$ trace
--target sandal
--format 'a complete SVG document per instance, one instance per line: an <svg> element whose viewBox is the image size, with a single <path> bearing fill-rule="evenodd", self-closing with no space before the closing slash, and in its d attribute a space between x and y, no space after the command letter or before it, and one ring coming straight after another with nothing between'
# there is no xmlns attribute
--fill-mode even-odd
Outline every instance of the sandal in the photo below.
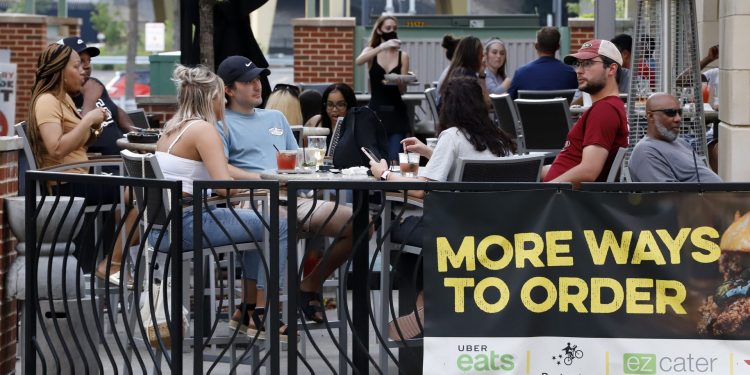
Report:
<svg viewBox="0 0 750 375"><path fill-rule="evenodd" d="M238 330L243 333L246 333L249 327L250 317L255 309L256 305L252 304L241 303L237 307L235 313L239 312L241 316L244 309L245 313L240 319L235 319L233 315L227 325L234 330Z"/></svg>
<svg viewBox="0 0 750 375"><path fill-rule="evenodd" d="M413 339L418 337L423 333L424 321L424 307L420 307L416 311L389 322L388 326L389 336L391 340L398 341Z"/></svg>
<svg viewBox="0 0 750 375"><path fill-rule="evenodd" d="M265 313L265 308L256 308L253 312L251 318L254 326L248 326L247 335L251 337L256 337L261 340L263 340L266 338L265 333L265 328L263 325L263 320ZM279 323L279 327L281 327L279 339L280 342L288 343L288 326L284 322L280 320ZM299 335L296 340L299 341Z"/></svg>
<svg viewBox="0 0 750 375"><path fill-rule="evenodd" d="M325 311L322 304L323 301L322 294L315 292L310 292L300 291L300 305L305 319L309 321L313 321L317 323L321 323L325 322ZM317 302L317 306L310 303ZM320 317L316 314L320 313Z"/></svg>

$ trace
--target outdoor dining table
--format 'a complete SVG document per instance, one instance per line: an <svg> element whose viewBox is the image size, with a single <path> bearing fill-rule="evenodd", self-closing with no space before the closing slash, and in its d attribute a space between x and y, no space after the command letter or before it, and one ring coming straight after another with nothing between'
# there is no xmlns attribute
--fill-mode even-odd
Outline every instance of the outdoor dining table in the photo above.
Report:
<svg viewBox="0 0 750 375"><path fill-rule="evenodd" d="M359 345L354 345L352 349L354 367L365 374L369 364L369 325L368 278L360 275L367 275L369 270L369 241L355 241L351 266L351 275L359 275L359 277L353 277L349 284L352 290L352 334L357 336L361 339ZM322 172L308 173L280 173L276 170L268 170L260 173L260 178L266 180L277 180L281 183L293 181L375 181L374 177L363 174L352 175L339 173ZM369 212L366 208L359 210L353 210L352 229L355 236L359 233L367 233L369 224ZM368 198L366 190L353 190L353 207L367 206ZM292 258L287 260L289 264L297 264L296 252L289 251L287 256ZM291 294L297 290L290 290Z"/></svg>
<svg viewBox="0 0 750 375"><path fill-rule="evenodd" d="M130 142L127 138L123 137L116 140L116 144L119 148L141 153L154 153L156 150L156 143L138 143Z"/></svg>

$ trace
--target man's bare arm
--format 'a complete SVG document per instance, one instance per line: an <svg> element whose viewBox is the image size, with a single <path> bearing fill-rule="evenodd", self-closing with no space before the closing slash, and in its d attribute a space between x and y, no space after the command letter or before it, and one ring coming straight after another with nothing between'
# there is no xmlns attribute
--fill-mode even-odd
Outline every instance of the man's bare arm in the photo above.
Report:
<svg viewBox="0 0 750 375"><path fill-rule="evenodd" d="M608 150L603 147L596 145L591 145L584 147L581 162L576 166L567 171L550 182L571 182L574 186L579 187L581 182L591 182L595 181L601 173L609 154Z"/></svg>

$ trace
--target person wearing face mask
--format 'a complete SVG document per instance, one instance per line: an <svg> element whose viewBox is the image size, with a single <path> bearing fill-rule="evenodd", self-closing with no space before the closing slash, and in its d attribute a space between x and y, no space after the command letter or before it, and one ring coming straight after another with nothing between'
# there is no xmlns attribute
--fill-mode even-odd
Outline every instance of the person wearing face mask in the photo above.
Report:
<svg viewBox="0 0 750 375"><path fill-rule="evenodd" d="M394 16L385 15L380 17L375 23L368 45L355 60L356 65L368 64L371 99L368 106L375 111L382 122L388 135L388 154L389 160L396 160L401 147L400 143L410 131L406 106L401 96L406 90L406 83L400 81L395 84L384 84L384 78L386 74L408 74L409 68L409 57L407 53L400 50L401 43L397 35L397 22Z"/></svg>
<svg viewBox="0 0 750 375"><path fill-rule="evenodd" d="M721 178L712 171L703 161L698 159L689 143L684 139L679 137L679 129L682 121L681 114L682 110L678 101L674 96L666 93L655 93L648 98L646 105L646 112L648 128L647 135L638 142L633 150L629 164L629 170L631 178L634 182L722 182Z"/></svg>
<svg viewBox="0 0 750 375"><path fill-rule="evenodd" d="M90 153L99 153L103 155L119 155L120 149L116 144L116 140L123 137L124 133L137 130L125 111L116 105L111 99L103 83L92 76L91 59L99 55L101 51L95 47L88 47L82 39L76 36L70 36L57 42L69 47L78 53L80 57L85 80L80 92L71 96L78 111L83 115L93 110L106 109L105 118L101 125L101 135L86 149Z"/></svg>
<svg viewBox="0 0 750 375"><path fill-rule="evenodd" d="M510 78L506 75L507 51L504 42L498 38L493 38L485 43L485 76L487 91L491 94L504 94L510 86L511 82Z"/></svg>

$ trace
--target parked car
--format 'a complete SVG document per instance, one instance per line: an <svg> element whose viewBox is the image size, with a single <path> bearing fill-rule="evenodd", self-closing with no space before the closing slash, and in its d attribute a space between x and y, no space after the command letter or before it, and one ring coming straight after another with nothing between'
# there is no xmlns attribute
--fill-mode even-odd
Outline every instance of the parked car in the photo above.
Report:
<svg viewBox="0 0 750 375"><path fill-rule="evenodd" d="M126 72L122 71L117 71L115 75L105 86L111 98L117 99L124 97L126 78ZM150 72L147 70L137 70L134 88L135 96L150 96Z"/></svg>

